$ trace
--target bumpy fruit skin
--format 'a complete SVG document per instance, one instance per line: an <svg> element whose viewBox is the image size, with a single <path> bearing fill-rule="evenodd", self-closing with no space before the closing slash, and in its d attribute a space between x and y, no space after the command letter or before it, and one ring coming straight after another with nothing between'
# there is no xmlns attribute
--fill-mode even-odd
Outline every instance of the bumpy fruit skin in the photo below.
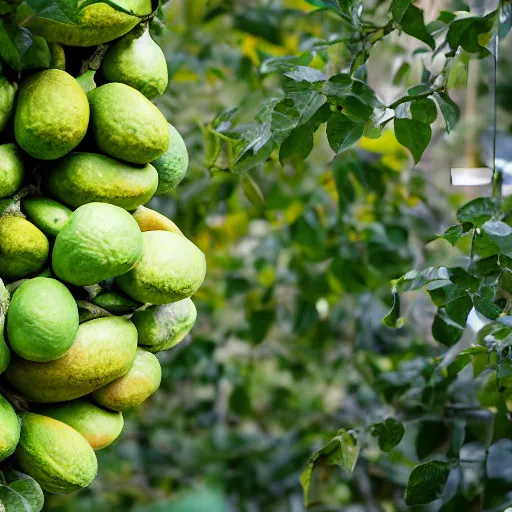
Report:
<svg viewBox="0 0 512 512"><path fill-rule="evenodd" d="M160 365L157 358L152 353L138 348L134 364L127 374L105 386L93 392L93 399L100 405L112 410L121 412L140 405L157 390L160 385L162 373Z"/></svg>
<svg viewBox="0 0 512 512"><path fill-rule="evenodd" d="M66 403L44 407L41 412L47 416L62 422L68 425L84 436L92 448L96 451L100 450L108 446L117 439L123 430L124 422L122 414L117 412L108 411L95 405L87 400L83 399L79 399Z"/></svg>
<svg viewBox="0 0 512 512"><path fill-rule="evenodd" d="M52 160L62 157L76 147L85 136L89 121L89 107L86 95L75 79L66 72L56 69L51 69L34 74L23 83L20 90L14 121L14 128L16 140L23 150L35 158L46 160Z"/></svg>
<svg viewBox="0 0 512 512"><path fill-rule="evenodd" d="M20 435L20 426L18 418L13 408L7 400L1 395L0 396L0 461L4 460L13 453L19 441Z"/></svg>
<svg viewBox="0 0 512 512"><path fill-rule="evenodd" d="M163 215L151 209L141 206L133 213L133 216L137 222L141 231L143 232L150 231L169 231L177 234L184 235L176 225L175 223Z"/></svg>
<svg viewBox="0 0 512 512"><path fill-rule="evenodd" d="M38 277L24 282L13 294L7 316L7 334L10 346L19 356L30 361L45 362L57 359L65 354L71 347L79 326L79 314L75 300L67 288L57 280L43 277Z"/></svg>
<svg viewBox="0 0 512 512"><path fill-rule="evenodd" d="M158 187L156 191L157 195L165 194L176 188L186 175L189 163L189 157L186 145L180 133L169 123L170 144L166 152L160 157L151 163L158 172L159 178Z"/></svg>
<svg viewBox="0 0 512 512"><path fill-rule="evenodd" d="M132 313L135 309L139 308L141 304L127 297L116 292L105 292L95 297L91 302L95 305L111 313L118 315L122 315Z"/></svg>
<svg viewBox="0 0 512 512"><path fill-rule="evenodd" d="M0 132L4 130L11 116L12 111L15 99L15 95L17 90L17 86L9 82L6 77L0 75Z"/></svg>
<svg viewBox="0 0 512 512"><path fill-rule="evenodd" d="M28 197L22 200L22 210L31 222L35 225L46 235L54 239L67 222L71 216L73 212L68 208L56 201L43 197Z"/></svg>
<svg viewBox="0 0 512 512"><path fill-rule="evenodd" d="M113 40L125 34L135 27L140 21L139 16L150 15L152 8L150 0L119 0L115 3L128 12L122 12L104 3L93 4L81 9L74 8L75 3L69 0L58 5L63 4L68 8L62 9L71 18L71 22L64 18L62 22L46 18L38 17L32 9L24 2L18 9L16 15L17 23L24 26L35 34L45 38L49 42L55 42L70 46L78 46L83 47L96 46ZM129 13L133 12L136 16Z"/></svg>
<svg viewBox="0 0 512 512"><path fill-rule="evenodd" d="M103 280L119 276L129 271L141 258L143 247L142 235L136 222L130 214L117 206L101 203L91 203L80 207L73 214L68 222L57 236L53 250L52 259L54 272L60 279L78 286L92 285Z"/></svg>
<svg viewBox="0 0 512 512"><path fill-rule="evenodd" d="M152 306L144 310L135 312L132 317L132 321L137 328L139 340L139 345L143 345L147 350L154 353L172 348L183 340L195 324L197 316L197 311L192 299L188 298L181 301L169 304L157 306Z"/></svg>
<svg viewBox="0 0 512 512"><path fill-rule="evenodd" d="M82 397L126 374L133 364L137 347L137 331L132 322L122 317L105 317L88 321L80 325L72 347L59 359L46 363L37 363L14 357L5 375L12 386L32 401L42 403L62 402Z"/></svg>
<svg viewBox="0 0 512 512"><path fill-rule="evenodd" d="M45 491L58 494L70 493L86 487L92 482L96 475L98 467L95 453L85 438L75 430L64 423L42 415L31 413L23 413L19 415L22 423L20 441L14 455L17 467L23 472L35 479Z"/></svg>
<svg viewBox="0 0 512 512"><path fill-rule="evenodd" d="M120 288L132 298L141 302L160 305L181 300L193 295L203 282L206 272L206 261L203 252L186 238L177 234L165 231L150 231L142 234L144 245L143 255L136 267L116 280Z"/></svg>
<svg viewBox="0 0 512 512"><path fill-rule="evenodd" d="M5 341L4 335L6 315L9 305L10 295L8 291L4 285L2 280L0 278L0 374L4 373L8 367L10 363L11 356L10 351Z"/></svg>
<svg viewBox="0 0 512 512"><path fill-rule="evenodd" d="M162 95L166 90L168 83L168 72L166 59L164 53L151 37L148 29L136 28L111 46L103 58L101 65L101 70L107 81L123 83L136 89L149 99Z"/></svg>
<svg viewBox="0 0 512 512"><path fill-rule="evenodd" d="M140 205L147 203L154 194L158 184L158 174L152 165L148 164L141 168L118 161L103 155L88 153L73 153L62 160L49 172L48 185L50 191L56 198L74 208L92 202L100 202L112 204L128 210L134 210Z"/></svg>
<svg viewBox="0 0 512 512"><path fill-rule="evenodd" d="M105 153L115 158L138 164L146 164L160 157L168 149L170 140L167 122L161 112L140 92L124 84L118 83L110 83L94 89L88 93L91 112L91 124L97 145Z"/></svg>
<svg viewBox="0 0 512 512"><path fill-rule="evenodd" d="M2 198L15 194L21 186L24 178L24 166L17 149L14 144L4 144L0 146L0 198Z"/></svg>
<svg viewBox="0 0 512 512"><path fill-rule="evenodd" d="M49 248L49 243L47 238L41 231L28 221L20 217L12 217L8 216L0 219L0 278L10 280L14 280L30 276L36 274L42 270L48 260Z"/></svg>
<svg viewBox="0 0 512 512"><path fill-rule="evenodd" d="M50 68L59 69L65 71L66 67L66 58L64 48L60 44L56 43L49 43L48 46L50 51L51 59L50 64Z"/></svg>

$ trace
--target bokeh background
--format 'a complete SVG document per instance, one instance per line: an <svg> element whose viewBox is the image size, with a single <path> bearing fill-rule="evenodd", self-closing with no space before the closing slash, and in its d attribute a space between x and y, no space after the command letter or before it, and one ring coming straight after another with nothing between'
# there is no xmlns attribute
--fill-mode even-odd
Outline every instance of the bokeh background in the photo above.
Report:
<svg viewBox="0 0 512 512"><path fill-rule="evenodd" d="M45 510L60 512L301 512L305 510L299 478L310 456L340 428L363 427L388 415L387 401L407 411L416 408L430 368L422 356L438 354L439 349L429 333L434 308L422 293L406 304L406 327L395 332L380 322L391 306L391 281L411 269L460 258L457 251L442 241L429 242L453 222L455 209L466 198L482 193L482 189L449 187L451 165L481 166L487 146L480 144L480 130L486 130L493 115L489 96L489 67L484 61L468 74L469 63L462 58L452 77L465 122L448 137L440 127L420 166L412 171L410 158L389 130L378 140L363 139L357 149L335 159L323 133L318 134L312 154L306 160L292 159L281 164L276 154L243 176L230 172L230 148L214 132L248 133L264 100L280 93L279 58L314 51L312 66L332 72L346 66L351 58L342 44L321 46L324 39L336 37L339 22L302 0L172 0L154 36L166 52L171 80L169 90L157 103L186 139L191 159L188 177L171 195L153 200L150 206L169 216L207 254L208 278L194 299L199 311L198 323L186 341L171 351L158 355L163 367L162 387L142 408L127 415L124 435L112 446L98 453L101 472L89 489L75 495L49 497ZM397 511L410 470L444 441L443 422L420 414L410 424L400 448L386 455L369 441L353 475L320 467L315 471L311 512ZM392 101L417 82L428 62L416 51L418 43L404 35L394 35L381 42L368 64L370 81L386 101ZM502 128L509 130L510 80L502 80L498 89L503 107ZM386 20L387 2L364 2L370 16ZM434 18L440 9L456 7L457 1L424 2L428 17ZM446 389L431 399L434 407L462 389Z"/></svg>

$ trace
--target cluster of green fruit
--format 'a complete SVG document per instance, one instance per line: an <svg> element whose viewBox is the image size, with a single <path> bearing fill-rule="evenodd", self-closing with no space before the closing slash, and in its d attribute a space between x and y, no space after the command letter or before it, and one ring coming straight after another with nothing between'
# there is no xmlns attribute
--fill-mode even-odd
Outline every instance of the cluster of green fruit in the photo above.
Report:
<svg viewBox="0 0 512 512"><path fill-rule="evenodd" d="M15 486L21 481L16 469L33 478L48 493L69 493L88 486L98 473L95 451L110 445L123 431L123 412L139 405L159 388L162 371L155 353L171 348L184 339L196 321L196 309L190 298L202 284L206 271L205 255L169 219L144 206L155 194L165 194L177 186L188 169L188 153L182 138L150 100L166 91L168 76L166 59L140 18L152 10L147 0L131 0L127 8L137 16L98 2L76 11L72 25L29 14L27 27L51 43L54 67L27 74L16 84L2 78L0 82L0 127L6 143L0 146L0 375L0 440L0 469L10 468ZM106 43L97 76L103 85L96 86L91 70L77 77L67 72L66 59L74 53L61 45L88 47ZM31 9L22 3L17 14Z"/></svg>

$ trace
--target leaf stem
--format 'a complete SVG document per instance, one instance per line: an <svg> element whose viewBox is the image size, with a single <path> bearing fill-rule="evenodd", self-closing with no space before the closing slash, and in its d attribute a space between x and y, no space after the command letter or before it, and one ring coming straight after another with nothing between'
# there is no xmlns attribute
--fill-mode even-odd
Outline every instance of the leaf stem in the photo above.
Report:
<svg viewBox="0 0 512 512"><path fill-rule="evenodd" d="M446 88L442 87L440 88L430 89L426 92L415 95L408 95L400 98L386 108L395 110L401 104L420 99L426 98L440 92L444 92Z"/></svg>

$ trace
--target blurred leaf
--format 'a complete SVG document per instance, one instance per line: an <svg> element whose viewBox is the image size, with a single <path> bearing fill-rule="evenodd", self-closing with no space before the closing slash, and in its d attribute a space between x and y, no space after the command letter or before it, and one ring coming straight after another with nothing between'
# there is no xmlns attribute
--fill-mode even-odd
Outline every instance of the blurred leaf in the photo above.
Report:
<svg viewBox="0 0 512 512"><path fill-rule="evenodd" d="M247 198L256 208L261 209L265 202L262 192L259 186L249 174L243 174L241 178L242 187Z"/></svg>
<svg viewBox="0 0 512 512"><path fill-rule="evenodd" d="M431 139L432 131L429 125L423 122L411 119L395 119L394 124L396 138L401 144L410 150L414 158L415 163L419 162Z"/></svg>
<svg viewBox="0 0 512 512"><path fill-rule="evenodd" d="M409 477L405 494L405 501L408 506L412 506L429 503L440 497L448 479L450 471L450 464L439 461L431 461L417 466L413 469Z"/></svg>
<svg viewBox="0 0 512 512"><path fill-rule="evenodd" d="M432 332L434 339L446 346L452 346L460 339L466 327L466 321L473 304L470 296L466 294L439 308L434 320L432 327Z"/></svg>
<svg viewBox="0 0 512 512"><path fill-rule="evenodd" d="M275 321L275 309L271 308L263 308L251 311L250 318L250 327L251 339L254 343L259 344L264 340Z"/></svg>
<svg viewBox="0 0 512 512"><path fill-rule="evenodd" d="M326 80L325 74L317 69L304 66L297 66L294 70L283 73L285 74L283 75L291 79L296 82L305 82L312 83L322 82Z"/></svg>
<svg viewBox="0 0 512 512"><path fill-rule="evenodd" d="M360 449L360 444L357 435L355 431L340 430L336 436L330 440L328 444L318 451L311 459L307 467L301 475L300 481L304 491L304 497L306 505L309 503L309 490L311 478L315 466L324 461L329 465L337 465L344 471L349 472L353 471L357 461Z"/></svg>
<svg viewBox="0 0 512 512"><path fill-rule="evenodd" d="M435 93L434 96L440 108L442 114L445 120L447 133L450 133L454 128L460 116L460 110L457 104L453 102L453 101L445 91L440 93Z"/></svg>
<svg viewBox="0 0 512 512"><path fill-rule="evenodd" d="M401 21L409 7L413 2L413 0L392 0L390 10L394 20L397 22Z"/></svg>
<svg viewBox="0 0 512 512"><path fill-rule="evenodd" d="M404 435L405 430L401 422L398 421L393 418L388 418L383 422L373 424L370 428L370 432L372 436L378 438L379 446L382 451L387 452L391 451L394 448L400 443Z"/></svg>
<svg viewBox="0 0 512 512"><path fill-rule="evenodd" d="M468 17L464 17L451 23L446 38L448 43L453 50L457 50L459 46L469 53L478 53L480 57L484 57L490 54L489 50L480 44L480 39L481 35L490 33L493 29L497 14L497 10L483 17L478 17L472 16Z"/></svg>
<svg viewBox="0 0 512 512"><path fill-rule="evenodd" d="M437 118L437 109L434 101L428 98L423 98L412 102L411 107L410 106L412 118L418 121L428 124L432 124Z"/></svg>
<svg viewBox="0 0 512 512"><path fill-rule="evenodd" d="M400 316L400 297L398 293L394 292L393 295L393 304L392 308L388 314L384 317L383 322L387 327L394 328L401 328L404 324L405 321L403 317Z"/></svg>

